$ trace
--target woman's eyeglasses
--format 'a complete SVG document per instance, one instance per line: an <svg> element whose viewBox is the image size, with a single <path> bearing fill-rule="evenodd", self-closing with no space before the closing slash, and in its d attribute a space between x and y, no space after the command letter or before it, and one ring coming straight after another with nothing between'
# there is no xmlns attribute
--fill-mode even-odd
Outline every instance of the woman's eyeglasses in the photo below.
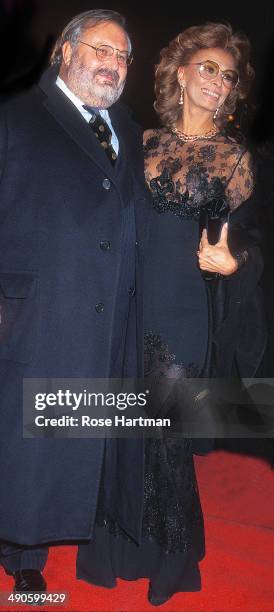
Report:
<svg viewBox="0 0 274 612"><path fill-rule="evenodd" d="M199 66L199 73L201 77L207 80L212 80L220 74L223 82L226 87L231 90L235 89L239 82L239 76L237 72L229 69L225 70L221 70L219 65L215 62L211 60L207 60L203 62L192 63L184 64L187 65L195 65Z"/></svg>

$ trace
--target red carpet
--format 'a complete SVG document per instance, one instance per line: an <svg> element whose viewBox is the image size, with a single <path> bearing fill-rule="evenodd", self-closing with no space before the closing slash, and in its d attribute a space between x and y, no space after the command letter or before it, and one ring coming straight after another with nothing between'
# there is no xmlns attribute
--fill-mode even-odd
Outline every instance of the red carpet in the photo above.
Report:
<svg viewBox="0 0 274 612"><path fill-rule="evenodd" d="M168 612L274 612L274 473L268 463L259 459L219 451L207 456L196 458L197 475L205 519L207 554L200 566L202 575L202 589L201 593L177 594L159 609ZM48 612L58 610L81 612L146 612L158 609L149 605L146 598L148 581L144 579L133 582L119 580L117 589L107 589L92 587L81 581L74 580L76 547L56 547L51 549L51 553L45 572L45 577L51 592L68 592L70 599L68 606L46 606L42 608L26 606L10 607L6 610L43 610ZM0 569L1 591L7 591L12 589L12 581Z"/></svg>

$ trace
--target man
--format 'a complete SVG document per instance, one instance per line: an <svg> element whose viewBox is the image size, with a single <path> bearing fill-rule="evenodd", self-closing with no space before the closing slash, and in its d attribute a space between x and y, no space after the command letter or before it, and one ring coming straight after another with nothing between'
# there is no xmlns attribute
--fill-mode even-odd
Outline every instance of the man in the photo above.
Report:
<svg viewBox="0 0 274 612"><path fill-rule="evenodd" d="M143 177L142 146L138 127L118 100L123 90L131 55L131 45L121 16L113 11L93 10L79 15L68 24L57 42L52 58L52 65L43 76L39 86L2 108L1 128L0 237L0 301L1 308L0 345L1 442L0 519L1 561L6 571L15 576L15 590L45 590L46 586L42 573L47 557L47 544L56 542L87 541L92 538L100 482L106 485L109 495L109 512L122 528L138 541L141 524L143 463L143 444L138 440L22 439L22 378L82 378L135 377L142 374L142 326L141 322L142 252L145 237L147 195Z"/></svg>

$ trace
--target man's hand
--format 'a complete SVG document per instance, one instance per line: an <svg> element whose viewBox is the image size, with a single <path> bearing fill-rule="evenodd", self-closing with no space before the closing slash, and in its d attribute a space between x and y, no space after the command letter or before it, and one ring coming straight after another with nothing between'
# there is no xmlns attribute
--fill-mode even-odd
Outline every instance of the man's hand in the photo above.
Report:
<svg viewBox="0 0 274 612"><path fill-rule="evenodd" d="M228 225L226 222L222 228L219 241L215 245L211 245L208 241L206 228L203 230L201 240L199 245L199 249L197 252L200 269L221 274L221 275L228 276L234 273L238 268L238 262L232 255L229 249L227 240L228 230Z"/></svg>

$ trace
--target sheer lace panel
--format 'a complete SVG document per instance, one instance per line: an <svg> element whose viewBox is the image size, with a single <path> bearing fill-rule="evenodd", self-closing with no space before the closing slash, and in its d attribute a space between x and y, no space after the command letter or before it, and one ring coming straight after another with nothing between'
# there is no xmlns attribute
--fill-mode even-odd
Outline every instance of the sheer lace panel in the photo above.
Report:
<svg viewBox="0 0 274 612"><path fill-rule="evenodd" d="M168 209L178 215L198 218L200 207L215 201L224 201L231 211L235 209L250 196L253 190L254 182L250 155L243 146L239 144L222 132L219 133L209 140L200 140L193 142L184 142L169 130L164 129L147 130L144 134L145 168L146 179L154 197L155 206L160 213Z"/></svg>

